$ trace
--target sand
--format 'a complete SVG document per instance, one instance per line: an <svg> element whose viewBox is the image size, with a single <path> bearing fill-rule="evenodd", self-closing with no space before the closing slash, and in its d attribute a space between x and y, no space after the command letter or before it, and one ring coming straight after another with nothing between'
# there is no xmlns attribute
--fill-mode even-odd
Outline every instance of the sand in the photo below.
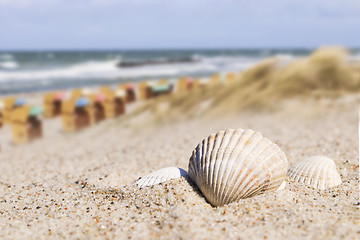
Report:
<svg viewBox="0 0 360 240"><path fill-rule="evenodd" d="M25 145L16 146L11 145L10 127L0 128L0 193L0 239L207 239L360 239L359 176L357 108L360 95L349 95L336 99L294 99L285 101L275 110L258 112L254 111L244 111L235 115L195 119L154 126L146 125L148 115L139 116L135 119L110 119L77 133L63 134L60 118L44 120L44 138ZM287 155L290 165L310 155L327 155L335 160L343 182L340 186L327 190L317 190L289 181L283 191L268 193L217 208L209 205L196 187L183 178L140 190L131 184L138 178L163 167L176 166L186 169L191 152L200 141L212 133L229 128L250 128L260 132L266 137L277 143ZM40 97L35 95L32 100L41 102Z"/></svg>

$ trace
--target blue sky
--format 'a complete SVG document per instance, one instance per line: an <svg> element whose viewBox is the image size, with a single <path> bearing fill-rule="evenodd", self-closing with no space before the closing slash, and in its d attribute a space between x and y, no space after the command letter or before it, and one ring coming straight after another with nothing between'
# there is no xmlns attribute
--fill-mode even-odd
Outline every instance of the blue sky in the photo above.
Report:
<svg viewBox="0 0 360 240"><path fill-rule="evenodd" d="M108 49L189 48L263 48L274 47L278 48L299 47L312 48L324 45L343 45L349 47L360 47L360 0L179 0L0 0L0 49Z"/></svg>

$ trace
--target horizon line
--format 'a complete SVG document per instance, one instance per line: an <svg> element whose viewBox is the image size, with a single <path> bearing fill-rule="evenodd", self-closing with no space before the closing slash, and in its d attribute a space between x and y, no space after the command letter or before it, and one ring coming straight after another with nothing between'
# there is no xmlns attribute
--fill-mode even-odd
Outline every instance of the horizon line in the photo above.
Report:
<svg viewBox="0 0 360 240"><path fill-rule="evenodd" d="M180 47L168 48L41 48L28 48L20 49L22 48L14 49L16 48L6 49L0 49L0 52L5 52L9 51L14 52L48 51L175 51L179 50L186 51L201 50L206 51L229 50L229 51L234 50L292 50L313 50L324 47L343 47L350 50L356 50L360 49L360 46L356 46L332 45L322 45L324 46L312 47L209 47L205 48L201 47L195 48L197 47L185 48Z"/></svg>

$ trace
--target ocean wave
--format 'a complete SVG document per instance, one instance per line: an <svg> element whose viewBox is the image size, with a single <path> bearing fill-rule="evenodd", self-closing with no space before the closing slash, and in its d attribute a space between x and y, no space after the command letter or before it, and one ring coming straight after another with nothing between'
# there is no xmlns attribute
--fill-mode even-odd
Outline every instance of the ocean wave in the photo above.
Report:
<svg viewBox="0 0 360 240"><path fill-rule="evenodd" d="M0 81L23 81L30 80L73 79L83 80L92 79L104 79L127 78L155 78L159 76L164 77L171 77L183 75L210 74L215 72L232 71L239 71L251 66L257 62L257 59L233 57L221 57L210 57L202 58L201 61L192 62L174 63L154 65L138 66L130 68L122 68L117 66L120 60L116 59L105 61L89 61L77 64L71 66L54 69L29 70L5 71L0 71Z"/></svg>
<svg viewBox="0 0 360 240"><path fill-rule="evenodd" d="M18 68L18 63L15 61L9 61L11 60L8 61L0 62L0 70L1 68L4 69L8 69L10 70Z"/></svg>

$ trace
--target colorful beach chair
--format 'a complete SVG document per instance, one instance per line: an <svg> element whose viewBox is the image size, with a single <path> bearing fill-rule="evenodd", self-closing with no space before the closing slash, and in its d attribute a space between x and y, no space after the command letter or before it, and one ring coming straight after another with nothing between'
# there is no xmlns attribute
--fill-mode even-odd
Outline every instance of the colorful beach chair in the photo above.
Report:
<svg viewBox="0 0 360 240"><path fill-rule="evenodd" d="M116 117L125 113L126 93L125 91L121 90L118 90L114 91L108 91L104 93L105 97L104 105L105 109L105 114L106 118L109 118Z"/></svg>
<svg viewBox="0 0 360 240"><path fill-rule="evenodd" d="M91 89L87 88L82 88L78 89L74 89L71 93L71 98L76 99L80 98L81 97L85 97L89 95L94 93Z"/></svg>
<svg viewBox="0 0 360 240"><path fill-rule="evenodd" d="M65 98L65 92L49 92L44 95L43 103L44 111L44 116L48 118L54 117L60 115L61 113L61 106L62 102Z"/></svg>
<svg viewBox="0 0 360 240"><path fill-rule="evenodd" d="M73 132L88 127L91 123L91 119L93 115L89 99L84 97L82 97L75 99L76 98L71 98L63 102L62 107L61 105L62 119L63 131L66 132Z"/></svg>
<svg viewBox="0 0 360 240"><path fill-rule="evenodd" d="M138 83L138 87L139 99L142 100L146 100L151 98L151 94L149 94L148 87L150 86L150 82L146 81L145 81Z"/></svg>
<svg viewBox="0 0 360 240"><path fill-rule="evenodd" d="M127 83L125 83L118 86L119 91L120 90L122 90L126 92L126 102L129 103L136 101L135 85L133 84Z"/></svg>
<svg viewBox="0 0 360 240"><path fill-rule="evenodd" d="M11 114L11 112L15 109L24 105L25 105L26 101L26 100L22 98L9 97L2 100L4 106L3 107L2 116L3 114L3 124L10 124L11 122L11 118L10 120Z"/></svg>
<svg viewBox="0 0 360 240"><path fill-rule="evenodd" d="M193 84L193 80L189 77L183 77L179 79L177 83L177 91L179 92L183 92L191 89Z"/></svg>
<svg viewBox="0 0 360 240"><path fill-rule="evenodd" d="M3 101L0 101L0 129L2 127L3 123L3 113L4 105Z"/></svg>
<svg viewBox="0 0 360 240"><path fill-rule="evenodd" d="M210 77L209 84L210 85L212 86L213 85L219 84L221 80L221 78L220 74L214 74Z"/></svg>
<svg viewBox="0 0 360 240"><path fill-rule="evenodd" d="M152 86L151 89L151 93L152 97L156 97L164 95L167 95L171 93L173 88L173 85L168 83L169 84L164 84Z"/></svg>
<svg viewBox="0 0 360 240"><path fill-rule="evenodd" d="M42 128L42 123L40 119L40 115L44 112L41 106L22 106L12 110L10 118L12 130L13 143L18 144L25 143L42 137L43 133Z"/></svg>
<svg viewBox="0 0 360 240"><path fill-rule="evenodd" d="M91 123L97 123L105 119L105 105L104 103L106 98L104 94L100 93L96 93L98 94L91 94L86 97L90 100L90 105L92 109L91 114Z"/></svg>

